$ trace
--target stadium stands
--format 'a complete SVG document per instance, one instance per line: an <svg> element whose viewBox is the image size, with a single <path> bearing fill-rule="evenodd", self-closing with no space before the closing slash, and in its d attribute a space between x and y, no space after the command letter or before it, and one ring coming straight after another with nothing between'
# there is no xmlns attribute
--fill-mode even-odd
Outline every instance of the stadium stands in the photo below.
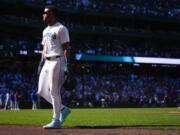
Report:
<svg viewBox="0 0 180 135"><path fill-rule="evenodd" d="M37 90L37 86L38 78L36 74L42 48L41 43L43 29L46 25L42 20L42 10L45 4L57 4L59 13L58 18L62 24L66 25L70 32L71 44L70 48L71 52L71 67L75 73L78 84L76 88L71 92L63 91L62 96L67 105L74 107L141 107L149 106L151 107L160 106L176 106L180 100L180 78L179 65L167 65L145 64L137 65L125 63L114 63L79 61L75 61L75 55L80 53L92 55L125 56L157 57L166 58L180 58L180 33L179 0L120 0L54 0L4 0L0 0L1 7L0 12L0 77L0 93L5 93L11 91L17 91L22 96L20 100L20 107L30 100L28 93L32 90ZM8 10L10 6L12 10Z"/></svg>
<svg viewBox="0 0 180 135"><path fill-rule="evenodd" d="M176 17L177 17L180 11L178 5L180 4L178 0L155 0L151 1L151 0L146 1L140 0L124 0L120 1L114 0L100 0L102 1L94 0L68 0L70 1L62 0L44 0L44 3L47 4L54 4L58 5L58 7L72 10L79 11L77 10L89 12L108 13L131 15L159 16ZM29 2L40 3L40 1L38 0L28 0Z"/></svg>

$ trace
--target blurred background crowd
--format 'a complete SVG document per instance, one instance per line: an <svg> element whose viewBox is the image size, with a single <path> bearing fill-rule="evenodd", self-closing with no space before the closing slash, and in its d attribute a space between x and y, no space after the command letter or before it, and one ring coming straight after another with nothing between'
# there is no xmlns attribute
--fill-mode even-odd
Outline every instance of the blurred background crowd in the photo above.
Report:
<svg viewBox="0 0 180 135"><path fill-rule="evenodd" d="M15 109L32 107L33 110L39 107L43 108L48 107L47 103L41 98L36 95L37 87L38 83L37 68L40 60L42 48L41 42L42 36L42 30L47 26L42 20L42 12L45 5L49 4L53 4L57 5L59 15L57 19L69 29L71 41L70 46L71 55L70 58L70 66L78 83L76 87L73 91L62 90L63 104L73 107L141 107L180 106L180 74L179 65L141 64L118 62L114 63L105 61L78 61L74 55L81 54L111 56L132 56L162 58L171 58L180 59L180 15L180 0L113 0L23 0L0 0L1 9L0 24L0 108L3 109Z"/></svg>

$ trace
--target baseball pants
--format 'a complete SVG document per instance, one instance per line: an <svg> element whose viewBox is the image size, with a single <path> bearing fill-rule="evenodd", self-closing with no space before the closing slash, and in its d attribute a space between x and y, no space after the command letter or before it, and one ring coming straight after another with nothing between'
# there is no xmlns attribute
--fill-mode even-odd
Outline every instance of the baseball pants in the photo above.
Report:
<svg viewBox="0 0 180 135"><path fill-rule="evenodd" d="M60 93L61 87L64 81L64 75L65 59L64 57L60 57L58 58L54 58L50 60L46 60L44 65L41 71L39 78L38 90L37 94L38 94L41 96L50 103L52 104L53 108L53 118L57 119L58 120L60 116L60 109L64 108L63 107L61 99L61 97Z"/></svg>

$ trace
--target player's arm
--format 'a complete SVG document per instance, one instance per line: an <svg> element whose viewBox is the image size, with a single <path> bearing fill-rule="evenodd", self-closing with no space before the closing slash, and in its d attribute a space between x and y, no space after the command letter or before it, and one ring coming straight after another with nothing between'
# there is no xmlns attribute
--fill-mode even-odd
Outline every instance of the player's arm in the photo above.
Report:
<svg viewBox="0 0 180 135"><path fill-rule="evenodd" d="M45 59L45 53L46 45L46 41L44 35L45 30L44 29L42 36L42 40L41 44L43 47L42 52L42 54L41 57L42 55L41 60Z"/></svg>
<svg viewBox="0 0 180 135"><path fill-rule="evenodd" d="M41 60L38 66L37 73L38 77L40 73L43 66L45 62L45 54L44 56L45 52L45 45L43 45L42 55L41 56Z"/></svg>
<svg viewBox="0 0 180 135"><path fill-rule="evenodd" d="M44 56L45 52L45 49L46 45L44 43L42 53L42 59L45 59L45 54Z"/></svg>
<svg viewBox="0 0 180 135"><path fill-rule="evenodd" d="M68 58L70 56L69 51L69 44L70 40L69 37L69 33L66 27L62 27L59 32L60 38L60 39L64 53L65 58Z"/></svg>
<svg viewBox="0 0 180 135"><path fill-rule="evenodd" d="M65 63L66 65L64 70L65 72L65 74L69 74L69 70L68 67L69 63L69 59L68 58L70 54L69 55L69 51L68 46L69 46L69 42L67 42L63 44L62 45L64 51Z"/></svg>
<svg viewBox="0 0 180 135"><path fill-rule="evenodd" d="M67 42L62 45L64 52L64 57L67 58L70 56L69 49L68 50L69 42Z"/></svg>

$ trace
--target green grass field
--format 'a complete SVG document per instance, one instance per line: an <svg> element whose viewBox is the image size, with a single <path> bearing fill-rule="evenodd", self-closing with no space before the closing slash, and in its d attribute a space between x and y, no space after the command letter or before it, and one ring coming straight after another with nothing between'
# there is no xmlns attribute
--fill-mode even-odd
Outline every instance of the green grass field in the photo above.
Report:
<svg viewBox="0 0 180 135"><path fill-rule="evenodd" d="M72 109L72 112L64 123L62 127L72 127L93 128L132 128L159 129L169 129L180 130L180 114L180 109L176 108L123 108L119 109ZM42 109L41 110L37 110L33 111L31 110L9 111L11 110L4 111L0 111L0 125L5 125L9 124L18 125L34 125L41 126L51 121L52 115L52 110ZM179 112L179 113L168 113L170 112Z"/></svg>

